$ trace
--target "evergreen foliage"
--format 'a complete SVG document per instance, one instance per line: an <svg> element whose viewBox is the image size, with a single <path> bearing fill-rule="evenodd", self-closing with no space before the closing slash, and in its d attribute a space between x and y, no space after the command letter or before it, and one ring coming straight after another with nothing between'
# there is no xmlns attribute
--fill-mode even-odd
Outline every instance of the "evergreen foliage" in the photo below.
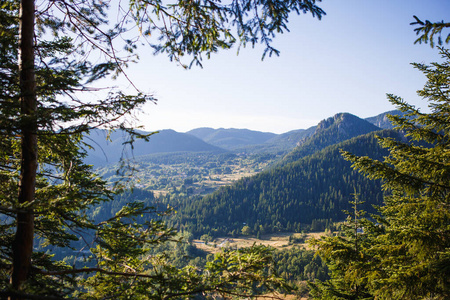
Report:
<svg viewBox="0 0 450 300"><path fill-rule="evenodd" d="M201 293L252 295L284 284L270 271L271 255L269 249L258 247L219 254L202 269L187 266L181 269L174 268L162 255L151 255L152 247L173 239L176 233L154 215L165 214L141 202L132 202L119 209L108 219L96 220L93 209L111 200L116 191L93 173L90 166L83 163L87 149L92 146L81 138L95 128L119 129L129 134L126 144L131 144L138 138L149 138L135 130L134 113L145 103L155 101L153 97L137 90L133 96L114 88L93 87L98 80L123 74L127 65L137 59L136 47L144 42L149 43L157 53L166 53L172 59L179 61L183 55L190 56L193 63L200 63L202 53L208 57L220 49L227 49L236 43L243 46L262 42L265 46L265 54L279 54L271 45L271 38L287 29L287 21L291 13L309 13L319 18L325 13L312 1L234 1L226 4L208 1L177 1L167 6L158 1L130 1L125 3L108 1L68 1L1 0L0 5L0 135L0 247L0 297L12 299L61 299L66 298L103 299L107 298L138 299L186 298ZM58 248L71 249L75 243L85 244L88 261L71 265L55 259L49 251ZM110 4L116 6L117 17L108 16ZM140 33L135 35L130 30L137 27Z"/></svg>
<svg viewBox="0 0 450 300"><path fill-rule="evenodd" d="M370 255L367 248L372 245L374 233L379 228L363 217L366 211L359 209L364 202L359 199L359 195L355 191L354 196L354 201L349 201L353 206L351 211L345 211L348 215L347 220L341 224L339 235L335 236L322 237L320 240L314 239L310 241L310 244L317 248L316 254L324 260L330 271L331 278L323 283L320 279L313 282L309 282L311 296L315 299L372 299L368 286L369 285L368 278L364 276L365 272L375 258Z"/></svg>
<svg viewBox="0 0 450 300"><path fill-rule="evenodd" d="M389 155L382 162L366 157L360 157L346 152L345 157L352 162L354 167L371 179L381 179L388 194L379 210L381 214L373 223L364 223L364 236L367 240L363 247L363 263L359 264L360 258L347 260L348 267L342 266L331 276L348 284L352 283L351 273L358 274L358 282L364 283L364 288L372 299L448 299L450 295L450 210L449 206L450 184L449 130L450 94L450 52L444 49L440 49L444 62L430 65L414 64L427 78L427 83L417 94L429 102L430 113L423 113L397 96L388 95L389 100L406 115L390 117L399 129L405 132L412 142L400 141L387 138L380 138L381 145L389 150ZM319 243L319 252L325 260L331 260L339 254L339 244L337 240L326 240ZM330 296L323 296L325 289L321 287L322 299L337 299Z"/></svg>
<svg viewBox="0 0 450 300"><path fill-rule="evenodd" d="M442 35L442 31L445 29L450 28L450 23L442 21L438 22L432 22L428 20L424 21L420 20L417 16L414 16L415 21L410 24L413 25L418 25L414 30L419 37L417 39L414 43L430 43L431 47L434 47L435 43L435 36L437 36L437 41L440 46L443 44ZM444 40L445 44L450 42L450 32Z"/></svg>
<svg viewBox="0 0 450 300"><path fill-rule="evenodd" d="M326 280L328 277L328 267L321 261L320 257L314 255L315 251L311 250L306 250L299 247L295 246L291 248L279 250L274 253L275 268L276 268L278 274L287 280L296 282L300 281L317 279L322 280Z"/></svg>

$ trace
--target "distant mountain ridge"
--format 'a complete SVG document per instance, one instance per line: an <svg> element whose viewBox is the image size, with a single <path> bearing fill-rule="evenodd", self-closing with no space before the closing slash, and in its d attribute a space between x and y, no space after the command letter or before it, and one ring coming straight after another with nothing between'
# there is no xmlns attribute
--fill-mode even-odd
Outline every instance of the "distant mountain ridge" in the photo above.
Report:
<svg viewBox="0 0 450 300"><path fill-rule="evenodd" d="M292 147L298 146L301 141L310 136L314 133L317 126L314 126L307 129L304 129L294 130L281 134L280 134L273 138L267 141L266 144L284 144L288 145Z"/></svg>
<svg viewBox="0 0 450 300"><path fill-rule="evenodd" d="M262 144L273 138L278 135L274 133L255 131L247 129L239 129L231 128L227 129L223 128L216 129L210 128L196 128L185 133L195 136L212 145L229 150L232 150L241 147L252 145Z"/></svg>
<svg viewBox="0 0 450 300"><path fill-rule="evenodd" d="M244 152L248 154L258 154L271 153L279 156L284 155L295 149L284 158L285 163L291 162L325 147L352 137L379 129L393 128L385 114L399 114L399 111L392 111L364 120L348 113L341 113L322 121L318 125L305 129L294 130L281 134L262 132L246 129L229 129L197 128L184 133L177 132L169 129L160 131L150 137L149 144L142 140L135 141L133 150L128 146L123 147L127 137L123 132L117 131L112 133L108 140L106 140L106 131L98 129L92 131L90 135L83 138L86 143L92 145L94 149L86 148L88 156L85 162L99 166L117 163L120 158L130 158L159 153L190 152L203 152L222 153L230 150L235 153Z"/></svg>
<svg viewBox="0 0 450 300"><path fill-rule="evenodd" d="M127 139L126 134L120 131L113 132L110 137L110 141L106 140L107 135L106 131L97 129L92 131L90 135L84 138L85 142L92 145L95 149L87 149L88 156L86 162L96 166L100 166L117 163L122 158L129 158L142 156L157 153L193 152L209 152L220 153L225 152L225 150L207 143L197 137L184 133L180 133L173 130L162 130L150 136L150 141L146 142L140 139L136 140L133 145L133 149L128 145L124 145ZM145 134L146 132L141 132Z"/></svg>
<svg viewBox="0 0 450 300"><path fill-rule="evenodd" d="M216 129L206 127L193 129L187 132L211 144L234 152L259 153L286 153L298 146L306 142L311 136L325 130L335 122L337 125L337 129L328 129L330 137L335 133L334 141L327 144L345 140L345 139L355 135L349 131L353 131L357 134L361 134L380 129L392 129L393 127L386 115L391 114L397 115L402 113L398 109L380 114L376 116L365 119L360 118L348 113L340 113L322 121L318 125L303 129L299 129L280 134L256 131L245 129L226 129L222 128ZM350 124L351 119L353 119L354 124ZM365 122L370 123L376 127L371 126ZM343 122L340 126L340 122Z"/></svg>
<svg viewBox="0 0 450 300"><path fill-rule="evenodd" d="M365 120L366 120L371 123L380 128L385 129L392 129L395 127L394 126L391 122L387 116L388 115L393 115L404 116L404 113L399 110L393 110L378 115L373 117L366 118Z"/></svg>

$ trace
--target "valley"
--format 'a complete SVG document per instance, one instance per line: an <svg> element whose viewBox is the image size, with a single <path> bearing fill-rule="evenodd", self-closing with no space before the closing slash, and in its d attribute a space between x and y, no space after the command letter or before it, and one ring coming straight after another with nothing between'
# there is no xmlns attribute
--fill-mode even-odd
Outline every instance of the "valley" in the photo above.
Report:
<svg viewBox="0 0 450 300"><path fill-rule="evenodd" d="M179 133L172 130L163 130L151 135L148 143L137 139L132 149L127 146L124 135L116 132L111 135L109 142L104 139L109 134L98 131L91 133L87 142L93 146L87 149L87 162L95 167L99 175L113 182L125 179L129 186L152 191L156 196L177 195L184 197L209 194L221 187L228 186L245 177L250 177L270 168L275 168L283 166L315 153L327 147L360 135L385 128L391 128L385 114L373 117L357 125L351 123L360 118L348 114L338 114L310 128L295 130L279 135L242 129L226 129L198 128L185 133ZM125 163L125 172L117 172L121 164ZM337 126L329 126L336 122Z"/></svg>
<svg viewBox="0 0 450 300"><path fill-rule="evenodd" d="M203 128L193 131L197 136L167 130L151 135L148 143L137 141L132 149L124 147L125 141L122 135L114 132L109 143L94 140L95 144L101 146L101 151L90 150L88 160L93 163L100 175L112 183L126 180L134 192L119 200L113 207L120 207L128 201L142 201L148 205L156 203L161 207L173 207L176 212L165 221L178 230L191 232L196 239L205 234L215 238L226 236L236 238L241 235L244 223L248 228L248 232L256 237L283 232L316 232L335 229L334 223L344 220L346 216L343 211L350 208L350 202L356 189L365 202L361 208L371 213L375 212L373 206L382 204L382 193L379 181L370 180L352 169L350 163L343 159L341 150L360 155L380 159L387 154L378 143L377 136L402 139L398 133L390 129L383 129L374 124L388 128L386 113L365 120L347 113L339 113L308 129L293 131L279 135L257 132L248 130ZM124 172L115 172L121 166L113 160L118 159L118 153L126 153L129 158L125 162ZM116 212L111 208L102 208L96 212L102 217L110 217ZM91 139L106 135L98 132L90 135ZM109 160L99 159L103 155ZM205 143L202 137L212 144Z"/></svg>
<svg viewBox="0 0 450 300"><path fill-rule="evenodd" d="M157 214L138 217L137 222L163 222L178 232L176 239L163 246L153 249L153 254L165 254L178 269L190 266L202 267L224 251L262 246L272 250L274 268L279 275L296 288L295 297L307 297L309 289L305 281L325 280L329 278L327 267L320 257L314 256L316 249L308 244L308 240L336 236L341 227L356 192L363 201L359 208L370 213L376 212L372 205L382 205L383 195L380 181L369 179L352 169L351 164L342 157L342 151L347 151L356 155L381 159L388 154L378 143L378 136L401 141L404 137L388 125L386 113L365 120L347 113L341 113L320 122L317 126L277 135L246 130L201 128L190 132L195 135L166 130L151 135L148 143L136 141L133 148L127 148L127 143L121 134L113 133L109 142L96 141L96 136L101 137L107 133L97 132L89 137L95 141L97 148L88 150L87 162L91 163L100 175L111 184L126 181L131 190L115 196L113 201L96 208L92 214L97 221L113 218L123 206L133 202L149 207L155 207ZM74 244L77 249L83 245Z"/></svg>
<svg viewBox="0 0 450 300"><path fill-rule="evenodd" d="M284 232L282 233L264 234L259 238L252 236L247 237L243 236L235 237L221 237L217 238L212 241L206 242L200 239L193 239L193 245L197 248L210 253L216 253L222 248L232 248L230 249L248 247L254 244L267 246L279 250L286 250L295 247L299 247L308 250L315 250L307 243L311 239L319 239L323 236L330 235L330 232L314 232L302 233Z"/></svg>
<svg viewBox="0 0 450 300"><path fill-rule="evenodd" d="M423 1L334 1L312 0L290 1L112 1L108 0L68 1L5 0L0 6L0 300L217 300L271 299L282 300L439 300L450 299L450 50L449 0Z"/></svg>
<svg viewBox="0 0 450 300"><path fill-rule="evenodd" d="M222 153L218 154L198 152L199 153L179 152L181 153L161 154L148 155L143 157L137 157L132 161L132 165L136 170L130 178L130 184L138 188L151 190L156 196L170 194L187 196L196 195L205 195L214 191L220 187L229 185L241 178L254 175L265 169L279 158L275 155L258 155L242 153ZM98 168L99 175L106 177L111 181L121 180L121 176L114 173L118 166L116 164Z"/></svg>

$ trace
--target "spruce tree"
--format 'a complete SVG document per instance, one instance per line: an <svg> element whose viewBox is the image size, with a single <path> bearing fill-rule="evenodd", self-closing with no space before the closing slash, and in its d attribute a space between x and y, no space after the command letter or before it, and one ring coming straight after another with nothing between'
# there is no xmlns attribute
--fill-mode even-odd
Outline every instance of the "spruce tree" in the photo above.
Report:
<svg viewBox="0 0 450 300"><path fill-rule="evenodd" d="M373 267L366 273L370 286L371 293L378 299L448 299L450 295L450 154L450 118L450 51L440 48L444 62L429 65L421 64L413 65L425 74L427 81L423 89L418 91L418 95L428 101L430 113L425 113L405 102L402 98L389 94L388 99L406 115L390 117L398 129L405 133L405 139L401 141L390 139L380 139L381 145L389 150L390 154L383 162L373 160L367 157L357 157L345 152L345 157L353 162L354 167L373 179L381 179L386 193L385 203L380 209L381 217L378 221L383 230L374 238L368 252L373 258Z"/></svg>
<svg viewBox="0 0 450 300"><path fill-rule="evenodd" d="M361 224L364 242L359 255L353 256L349 255L348 238L353 236L344 229L344 235L347 239L336 237L311 241L318 248L317 252L327 263L330 268L332 279L325 282L310 283L311 293L315 299L413 299L450 299L450 205L449 201L450 183L450 126L450 51L439 47L444 62L428 65L416 63L412 65L426 75L427 82L423 89L418 91L418 95L428 102L430 113L422 112L395 95L388 94L389 101L400 109L405 115L388 116L392 122L404 136L402 140L378 137L380 144L390 152L383 162L367 157L360 157L344 151L343 156L354 164L351 166L357 169L371 179L382 179L385 194L384 205L378 208L379 214L371 215L371 220L363 219L358 222L356 218L353 224ZM429 43L433 48L436 38L439 45L450 42L450 33L443 41L441 35L443 30L450 27L450 23L422 21L414 15L415 21L410 25L417 25L414 31L419 36L415 43ZM354 286L364 287L363 294L354 293ZM356 245L356 235L349 243Z"/></svg>
<svg viewBox="0 0 450 300"><path fill-rule="evenodd" d="M385 194L384 203L379 209L379 214L371 215L370 220L366 219L351 218L343 237L334 237L312 242L318 247L317 252L327 263L331 271L331 279L325 282L311 283L311 294L317 299L448 299L450 295L450 159L449 151L450 141L449 116L450 112L450 51L440 48L444 63L422 64L412 64L426 75L427 82L423 89L419 90L417 94L429 102L429 113L422 112L399 97L392 95L388 95L389 100L405 114L389 117L403 135L404 139L379 138L379 143L389 151L389 155L382 162L368 157L359 157L347 152L343 152L344 157L352 162L354 167L371 179L382 179ZM364 231L360 235L356 234L359 227ZM356 208L353 216L357 215Z"/></svg>
<svg viewBox="0 0 450 300"><path fill-rule="evenodd" d="M442 21L438 22L434 22L427 20L423 21L416 16L413 16L415 20L411 25L418 25L414 30L418 36L415 43L430 43L430 47L434 47L435 43L435 39L437 39L437 44L441 46L444 42L448 44L450 41L450 32L445 38L444 34L444 41L442 38L442 32L446 29L450 28L450 22L446 22Z"/></svg>
<svg viewBox="0 0 450 300"><path fill-rule="evenodd" d="M316 255L318 255L324 260L330 271L331 278L323 283L319 280L309 283L310 291L310 295L315 299L372 299L368 286L369 284L366 274L373 258L368 254L368 249L371 245L376 228L372 226L371 222L364 218L366 212L361 209L361 205L365 202L360 200L358 195L355 190L354 197L354 201L350 201L353 211L346 211L348 216L346 221L341 224L339 235L324 237L319 240L315 239L311 240L310 244L316 247Z"/></svg>
<svg viewBox="0 0 450 300"><path fill-rule="evenodd" d="M137 88L132 96L114 88L97 87L98 80L123 75L128 64L137 60L136 47L146 42L158 53L165 53L173 60L180 61L185 55L194 63L200 63L203 55L208 57L220 49L228 49L235 44L243 46L262 42L268 55L279 53L270 44L275 34L287 29L287 22L291 13L309 13L320 18L325 13L313 1L235 1L225 4L213 1L179 1L166 5L159 1L130 1L126 3L94 0L82 1L62 0L36 2L32 0L0 0L0 9L0 168L0 298L20 299L105 298L153 299L187 297L205 292L218 294L231 293L249 296L258 291L256 282L270 287L283 284L269 273L270 253L264 248L256 248L219 255L202 270L191 268L175 269L161 257L149 256L148 248L174 238L174 232L162 223L155 208L145 206L139 202L129 204L108 219L96 223L91 210L114 197L115 189L93 173L92 168L84 163L87 145L83 137L96 127L111 130L119 129L129 134L129 143L138 138L149 139L135 131L137 125L132 122L135 112L145 103L155 101L152 95L144 94ZM56 248L73 249L75 242L85 244L90 261L85 264L67 264L54 258L51 253ZM115 18L109 15L110 4L118 14Z"/></svg>

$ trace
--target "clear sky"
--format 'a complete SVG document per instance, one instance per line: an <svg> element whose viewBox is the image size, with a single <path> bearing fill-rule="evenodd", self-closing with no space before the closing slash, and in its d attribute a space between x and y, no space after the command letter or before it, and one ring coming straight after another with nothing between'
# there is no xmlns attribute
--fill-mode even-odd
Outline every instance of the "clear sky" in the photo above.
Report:
<svg viewBox="0 0 450 300"><path fill-rule="evenodd" d="M414 21L413 15L432 21L450 20L450 0L324 0L320 5L328 14L320 21L308 15L293 15L289 24L290 32L278 36L274 41L274 46L281 51L281 56L261 59L263 47L246 48L236 57L236 49L222 51L203 63L203 69L196 67L186 71L163 55L153 56L150 48L140 50L141 59L139 63L130 67L128 73L136 85L143 91L153 93L158 99L158 105L147 105L141 121L147 131L171 129L181 132L200 127L225 128L245 128L262 131L281 133L296 129L307 128L339 112L348 112L361 117L370 117L395 108L386 100L386 93L393 93L418 106L427 106L415 93L425 82L424 76L410 65L411 62L426 62L441 61L437 49L423 44L414 44L416 36L410 23Z"/></svg>

